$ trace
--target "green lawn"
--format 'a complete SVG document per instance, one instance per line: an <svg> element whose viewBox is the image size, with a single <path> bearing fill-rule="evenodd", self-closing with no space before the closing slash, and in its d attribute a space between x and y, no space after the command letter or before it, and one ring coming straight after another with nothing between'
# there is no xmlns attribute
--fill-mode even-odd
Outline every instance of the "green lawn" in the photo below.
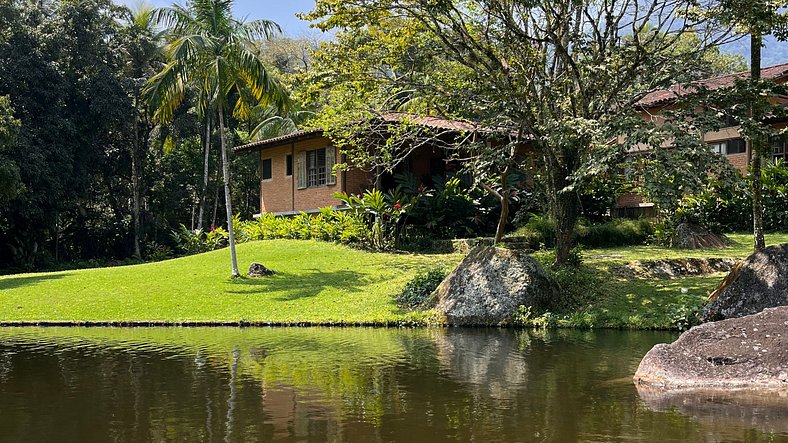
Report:
<svg viewBox="0 0 788 443"><path fill-rule="evenodd" d="M745 258L752 253L752 234L732 234L727 236L736 243L728 248L702 250L704 251L671 249L653 246L634 246L584 250L585 263L582 269L583 277L579 279L583 285L578 296L584 303L580 308L569 314L559 315L556 321L557 325L569 327L594 327L652 329L683 329L697 322L696 315L706 303L708 296L722 280L726 273L698 276L691 276L674 279L626 279L609 272L609 265L623 262L696 257L722 257ZM766 245L788 243L788 234L766 234Z"/></svg>
<svg viewBox="0 0 788 443"><path fill-rule="evenodd" d="M229 256L227 249L161 262L130 266L32 274L23 274L0 277L0 323L22 322L238 322L288 324L384 324L420 322L425 314L405 312L397 307L393 298L418 271L437 266L452 267L462 258L458 255L423 255L370 253L330 243L314 241L272 240L238 245L239 266L246 269L252 261L258 261L277 272L275 276L256 279L248 278L230 279Z"/></svg>
<svg viewBox="0 0 788 443"><path fill-rule="evenodd" d="M728 237L735 242L732 246L724 248L702 250L704 251L675 249L653 246L627 246L611 248L590 249L584 250L584 256L591 261L615 261L622 262L677 258L699 257L712 258L723 257L745 258L753 252L752 241L752 234L729 234ZM765 235L767 245L788 243L788 233L773 233Z"/></svg>
<svg viewBox="0 0 788 443"><path fill-rule="evenodd" d="M398 308L393 298L418 272L437 267L451 268L462 259L460 254L433 255L372 253L320 241L272 240L238 245L240 266L245 269L253 261L261 262L278 273L274 277L230 279L229 274L229 255L227 249L161 262L131 266L5 276L0 278L0 324L47 323L133 323L156 324L211 323L384 325L424 324L435 318L434 311L411 312ZM619 277L608 270L613 262L689 257L745 257L751 252L749 235L730 235L738 244L728 248L702 251L685 251L645 246L585 250L585 263L579 270L559 275L566 296L575 302L564 311L537 317L534 323L570 327L599 327L661 329L688 327L724 274L688 277L670 280ZM788 234L767 234L767 244L788 242Z"/></svg>

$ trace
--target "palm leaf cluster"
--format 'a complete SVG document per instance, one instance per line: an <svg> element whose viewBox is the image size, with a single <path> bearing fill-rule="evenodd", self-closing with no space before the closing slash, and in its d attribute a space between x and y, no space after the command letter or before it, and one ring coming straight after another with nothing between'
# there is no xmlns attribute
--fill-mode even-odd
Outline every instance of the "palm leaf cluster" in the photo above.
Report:
<svg viewBox="0 0 788 443"><path fill-rule="evenodd" d="M252 116L252 108L261 104L283 108L288 100L286 94L258 56L257 43L282 31L277 24L268 20L257 20L245 22L232 17L232 0L193 0L185 6L177 5L156 10L154 14L157 22L169 30L169 40L164 50L167 61L161 71L151 78L146 88L146 96L155 110L155 119L164 122L171 121L176 111L181 104L189 87L193 87L198 92L198 111L205 116L210 108L214 111L233 109L233 116L244 121Z"/></svg>

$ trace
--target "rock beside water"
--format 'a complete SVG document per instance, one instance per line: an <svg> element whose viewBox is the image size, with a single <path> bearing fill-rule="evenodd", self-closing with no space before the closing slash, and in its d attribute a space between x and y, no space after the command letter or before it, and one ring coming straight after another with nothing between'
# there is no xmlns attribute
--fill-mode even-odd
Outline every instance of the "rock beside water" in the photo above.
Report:
<svg viewBox="0 0 788 443"><path fill-rule="evenodd" d="M733 268L730 273L710 297L712 301L705 307L702 315L703 321L713 321L739 317L759 312L766 308L788 305L788 244L782 244L768 247L751 255L740 265Z"/></svg>
<svg viewBox="0 0 788 443"><path fill-rule="evenodd" d="M641 362L634 377L637 384L670 389L729 388L762 389L788 391L788 307L778 307L764 310L760 313L743 317L708 323L697 326L684 333L672 344L657 344L646 355Z"/></svg>
<svg viewBox="0 0 788 443"><path fill-rule="evenodd" d="M474 248L465 259L446 278L436 290L437 302L437 310L444 315L447 323L451 325L496 325L509 323L520 306L531 307L538 309L550 308L551 303L558 298L558 288L537 261L522 251L487 246Z"/></svg>

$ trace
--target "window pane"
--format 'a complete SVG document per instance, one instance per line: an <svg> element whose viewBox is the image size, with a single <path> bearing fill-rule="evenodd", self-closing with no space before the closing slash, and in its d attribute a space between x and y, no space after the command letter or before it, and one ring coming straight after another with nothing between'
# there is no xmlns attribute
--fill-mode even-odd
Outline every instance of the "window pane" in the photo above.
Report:
<svg viewBox="0 0 788 443"><path fill-rule="evenodd" d="M267 180L272 178L272 160L270 159L264 159L262 162L262 178L263 180Z"/></svg>
<svg viewBox="0 0 788 443"><path fill-rule="evenodd" d="M742 153L746 152L746 145L745 140L741 139L735 139L727 141L726 146L726 154L730 155L731 154L735 154Z"/></svg>
<svg viewBox="0 0 788 443"><path fill-rule="evenodd" d="M286 176L292 176L293 174L293 159L292 155L288 154L285 161L286 165Z"/></svg>

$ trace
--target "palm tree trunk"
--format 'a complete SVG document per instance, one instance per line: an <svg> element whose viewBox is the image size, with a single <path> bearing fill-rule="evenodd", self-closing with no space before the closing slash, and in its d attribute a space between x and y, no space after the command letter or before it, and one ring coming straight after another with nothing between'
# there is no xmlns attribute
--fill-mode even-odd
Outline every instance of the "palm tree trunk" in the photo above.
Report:
<svg viewBox="0 0 788 443"><path fill-rule="evenodd" d="M197 228L202 231L205 208L207 197L207 191L209 179L209 162L210 154L211 132L211 126L210 117L206 114L206 130L204 142L204 151L203 186L200 201L198 215Z"/></svg>
<svg viewBox="0 0 788 443"><path fill-rule="evenodd" d="M765 247L765 242L763 226L762 183L761 162L762 164L762 139L759 135L751 136L752 161L751 167L752 202L753 204L753 234L754 248L757 252ZM762 36L755 34L751 34L751 80L755 81L760 80ZM755 115L756 107L754 103L751 106L751 116L760 121L761 116Z"/></svg>
<svg viewBox="0 0 788 443"><path fill-rule="evenodd" d="M219 112L220 145L221 149L223 175L224 183L226 214L228 227L229 241L229 246L231 257L232 273L232 277L236 277L240 276L235 249L235 240L232 219L232 203L231 205L230 174L229 163L226 146L224 115L223 108L220 107Z"/></svg>

